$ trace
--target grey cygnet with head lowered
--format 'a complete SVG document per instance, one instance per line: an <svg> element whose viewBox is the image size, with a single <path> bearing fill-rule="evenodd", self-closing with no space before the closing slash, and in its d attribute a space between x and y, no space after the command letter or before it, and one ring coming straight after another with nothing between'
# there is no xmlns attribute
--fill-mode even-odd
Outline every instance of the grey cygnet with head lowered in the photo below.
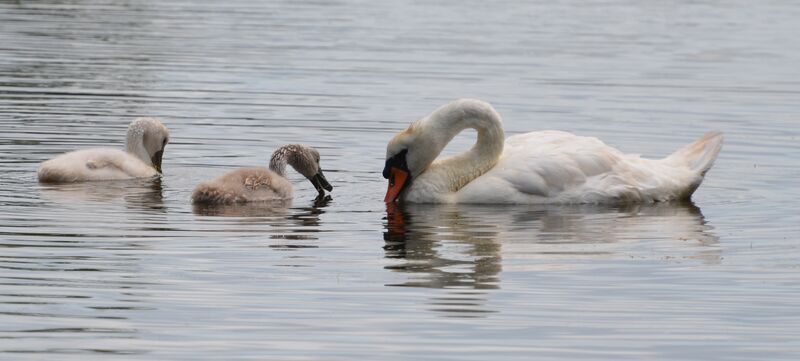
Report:
<svg viewBox="0 0 800 361"><path fill-rule="evenodd" d="M291 144L280 147L273 153L268 168L262 167L241 168L226 173L210 181L199 184L192 193L192 202L196 204L230 204L289 199L293 197L293 188L291 184L285 177L285 171L287 163L304 176L314 185L320 196L324 195L325 190L331 191L333 187L327 181L319 164L320 160L319 152L314 148L299 144Z"/></svg>

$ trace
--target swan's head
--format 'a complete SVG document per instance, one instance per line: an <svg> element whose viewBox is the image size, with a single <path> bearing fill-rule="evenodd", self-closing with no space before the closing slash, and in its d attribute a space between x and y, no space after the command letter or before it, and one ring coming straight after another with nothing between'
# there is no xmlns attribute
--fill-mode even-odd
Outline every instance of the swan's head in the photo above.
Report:
<svg viewBox="0 0 800 361"><path fill-rule="evenodd" d="M422 118L396 135L389 143L387 147L386 160L383 177L389 180L389 185L384 202L394 202L400 195L402 191L410 185L412 180L421 174L435 159L441 150L435 138L425 135L433 133L424 131L425 124Z"/></svg>
<svg viewBox="0 0 800 361"><path fill-rule="evenodd" d="M136 119L130 124L127 132L126 147L127 151L134 154L148 164L154 167L159 173L163 172L161 168L163 155L165 147L169 141L169 130L156 118L145 117Z"/></svg>
<svg viewBox="0 0 800 361"><path fill-rule="evenodd" d="M274 152L270 161L270 168L278 173L282 175L286 164L290 165L299 173L308 179L314 186L320 195L324 195L324 190L331 191L333 188L326 179L320 165L320 155L318 151L312 147L299 144L289 144L279 148Z"/></svg>
<svg viewBox="0 0 800 361"><path fill-rule="evenodd" d="M462 130L470 128L475 129L478 134L477 144L469 151L488 159L485 164L493 165L503 149L503 133L501 118L489 103L473 99L458 99L440 107L428 115L414 122L406 129L396 135L387 145L386 162L382 175L389 180L389 187L384 202L393 202L399 198L412 181L419 178L431 165L447 144Z"/></svg>

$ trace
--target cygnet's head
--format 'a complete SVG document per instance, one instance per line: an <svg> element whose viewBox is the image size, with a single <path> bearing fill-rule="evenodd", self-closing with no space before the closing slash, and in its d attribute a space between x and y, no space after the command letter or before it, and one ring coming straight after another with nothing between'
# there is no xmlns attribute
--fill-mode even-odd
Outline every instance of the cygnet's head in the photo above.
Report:
<svg viewBox="0 0 800 361"><path fill-rule="evenodd" d="M169 130L156 118L145 117L134 120L128 127L126 142L126 150L135 155L147 164L152 165L160 174L162 171L161 166L164 149L169 140Z"/></svg>
<svg viewBox="0 0 800 361"><path fill-rule="evenodd" d="M320 195L324 194L324 190L332 191L333 187L328 183L320 166L320 155L318 151L312 147L300 144L290 144L279 147L273 154L270 161L270 169L283 176L285 175L285 168L286 164L290 165L299 173L308 179L314 186Z"/></svg>

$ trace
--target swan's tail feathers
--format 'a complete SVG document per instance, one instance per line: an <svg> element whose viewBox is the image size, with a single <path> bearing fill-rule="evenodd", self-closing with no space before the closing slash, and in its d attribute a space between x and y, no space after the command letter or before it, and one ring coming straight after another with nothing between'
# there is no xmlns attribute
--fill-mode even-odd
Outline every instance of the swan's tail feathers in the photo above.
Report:
<svg viewBox="0 0 800 361"><path fill-rule="evenodd" d="M712 131L707 133L700 139L678 150L666 158L666 161L677 164L686 164L692 170L697 172L700 176L704 176L712 166L722 147L723 141L723 136L721 132L716 131Z"/></svg>

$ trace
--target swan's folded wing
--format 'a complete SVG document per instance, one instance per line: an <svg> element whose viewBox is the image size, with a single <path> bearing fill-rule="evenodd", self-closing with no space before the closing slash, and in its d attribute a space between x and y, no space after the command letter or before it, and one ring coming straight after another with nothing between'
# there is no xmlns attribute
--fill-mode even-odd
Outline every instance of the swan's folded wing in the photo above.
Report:
<svg viewBox="0 0 800 361"><path fill-rule="evenodd" d="M528 133L514 136L507 139L503 154L495 167L463 188L459 192L459 201L476 203L501 201L505 203L545 203L562 198L566 202L576 201L567 199L573 194L581 193L586 197L591 198L590 185L609 174L620 162L622 154L595 138L579 137L569 133L554 131Z"/></svg>
<svg viewBox="0 0 800 361"><path fill-rule="evenodd" d="M134 156L124 151L117 149L99 148L86 150L83 156L85 160L85 165L90 178L103 179L122 179L148 177L156 175L155 169Z"/></svg>
<svg viewBox="0 0 800 361"><path fill-rule="evenodd" d="M85 165L88 170L102 170L105 168L112 168L111 171L118 171L123 172L125 171L121 168L121 164L115 163L116 160L102 155L97 155L90 158L86 159Z"/></svg>

